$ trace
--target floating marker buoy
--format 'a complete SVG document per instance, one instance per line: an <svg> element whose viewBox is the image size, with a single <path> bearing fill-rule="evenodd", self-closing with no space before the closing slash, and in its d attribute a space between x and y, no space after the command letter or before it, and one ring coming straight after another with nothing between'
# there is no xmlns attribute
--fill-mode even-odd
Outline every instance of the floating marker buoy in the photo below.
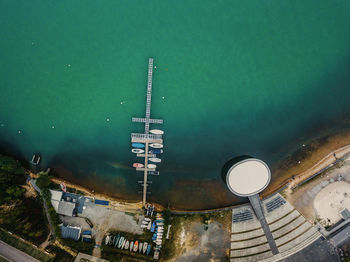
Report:
<svg viewBox="0 0 350 262"><path fill-rule="evenodd" d="M23 131L19 130L18 133L21 134L22 132Z"/></svg>
<svg viewBox="0 0 350 262"><path fill-rule="evenodd" d="M71 64L66 65L69 67L71 67Z"/></svg>
<svg viewBox="0 0 350 262"><path fill-rule="evenodd" d="M52 129L56 128L54 127L56 126L52 126Z"/></svg>
<svg viewBox="0 0 350 262"><path fill-rule="evenodd" d="M109 122L110 120L111 119L107 118L106 121Z"/></svg>

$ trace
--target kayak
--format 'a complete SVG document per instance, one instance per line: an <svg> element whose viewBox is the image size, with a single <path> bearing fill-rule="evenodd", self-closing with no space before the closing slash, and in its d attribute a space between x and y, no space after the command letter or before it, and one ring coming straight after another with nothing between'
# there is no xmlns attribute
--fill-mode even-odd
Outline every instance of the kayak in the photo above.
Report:
<svg viewBox="0 0 350 262"><path fill-rule="evenodd" d="M157 143L153 143L149 145L150 147L159 149L164 147L162 146L164 145Z"/></svg>
<svg viewBox="0 0 350 262"><path fill-rule="evenodd" d="M139 148L143 148L146 146L144 144L140 143L132 143L132 147Z"/></svg>

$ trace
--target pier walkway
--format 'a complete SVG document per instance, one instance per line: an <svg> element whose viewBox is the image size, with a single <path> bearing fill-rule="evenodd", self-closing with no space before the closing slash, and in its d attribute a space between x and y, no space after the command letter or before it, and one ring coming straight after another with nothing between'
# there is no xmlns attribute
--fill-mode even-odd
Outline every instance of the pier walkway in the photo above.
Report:
<svg viewBox="0 0 350 262"><path fill-rule="evenodd" d="M157 156L153 154L149 154L149 145L153 143L163 144L162 135L157 135L149 133L150 124L164 124L162 119L150 119L151 112L152 90L153 63L153 58L149 58L148 69L147 87L146 106L146 110L145 117L141 118L133 117L132 122L145 123L144 129L144 133L131 133L131 143L145 143L145 152L142 154L137 154L137 157L144 157L144 167L140 168L136 168L136 171L143 171L144 175L143 184L141 184L143 187L143 201L142 199L143 206L146 206L147 194L150 194L147 192L148 182L147 184L148 174L155 174L159 175L159 172L154 168L148 168L148 158Z"/></svg>

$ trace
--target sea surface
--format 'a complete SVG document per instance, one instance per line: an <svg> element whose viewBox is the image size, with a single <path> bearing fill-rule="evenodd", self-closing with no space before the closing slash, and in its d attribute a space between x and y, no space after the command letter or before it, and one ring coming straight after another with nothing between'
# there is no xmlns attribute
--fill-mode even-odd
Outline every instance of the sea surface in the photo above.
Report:
<svg viewBox="0 0 350 262"><path fill-rule="evenodd" d="M246 154L262 159L272 166L308 140L344 127L344 118L350 110L350 0L268 1L255 0L249 1L225 0L177 1L151 0L123 1L50 1L0 0L0 147L3 152L11 153L29 161L35 152L42 154L41 169L50 167L62 177L95 190L125 199L140 200L138 181L143 177L130 167L138 159L131 153L130 132L142 132L143 124L130 122L132 117L144 117L148 58L153 57L155 62L151 117L164 119L163 126L151 126L165 130L163 160L158 169L161 175L152 179L150 200L179 209L213 208L234 204L241 201L230 194L221 178L221 170L224 164L233 157Z"/></svg>

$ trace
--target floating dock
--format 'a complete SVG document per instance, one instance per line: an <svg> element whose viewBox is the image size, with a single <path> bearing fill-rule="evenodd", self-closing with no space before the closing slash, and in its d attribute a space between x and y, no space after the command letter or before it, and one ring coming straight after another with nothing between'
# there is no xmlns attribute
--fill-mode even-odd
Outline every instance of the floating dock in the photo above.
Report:
<svg viewBox="0 0 350 262"><path fill-rule="evenodd" d="M163 119L154 119L150 118L151 110L152 88L153 64L153 58L149 58L148 69L147 87L146 106L146 113L144 118L133 117L131 122L144 123L144 133L131 133L131 143L145 143L145 152L142 154L137 154L137 157L144 157L144 168L136 168L136 171L144 171L144 177L142 185L143 187L142 195L143 193L143 198L142 202L144 207L146 206L146 200L147 194L151 194L147 190L148 185L147 178L148 174L155 174L159 175L159 171L154 168L148 168L148 157L154 157L157 155L147 153L149 152L149 144L156 143L163 144L162 135L150 134L149 132L150 124L163 124Z"/></svg>

